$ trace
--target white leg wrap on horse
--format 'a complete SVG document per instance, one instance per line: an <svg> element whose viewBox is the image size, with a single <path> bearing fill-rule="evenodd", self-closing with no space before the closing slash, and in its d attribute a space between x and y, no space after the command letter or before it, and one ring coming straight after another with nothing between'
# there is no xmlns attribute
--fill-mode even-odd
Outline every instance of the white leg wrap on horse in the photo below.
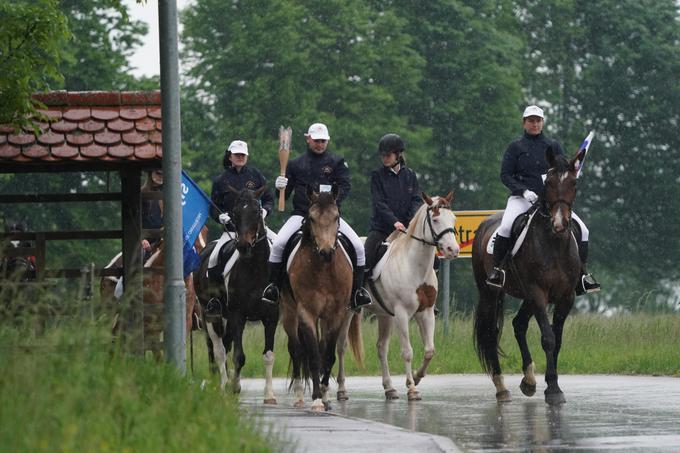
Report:
<svg viewBox="0 0 680 453"><path fill-rule="evenodd" d="M265 370L265 382L264 395L265 403L270 402L274 402L275 398L273 390L273 368L275 357L273 351L268 351L263 355L263 359Z"/></svg>

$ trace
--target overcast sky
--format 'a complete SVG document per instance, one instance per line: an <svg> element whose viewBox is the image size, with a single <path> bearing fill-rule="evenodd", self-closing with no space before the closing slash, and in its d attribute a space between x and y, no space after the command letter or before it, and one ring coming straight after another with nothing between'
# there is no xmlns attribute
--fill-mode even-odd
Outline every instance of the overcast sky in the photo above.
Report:
<svg viewBox="0 0 680 453"><path fill-rule="evenodd" d="M136 76L151 76L160 74L159 40L158 19L158 0L147 0L145 5L138 4L136 0L123 0L122 3L128 6L129 12L131 19L140 20L146 22L149 26L149 34L145 37L143 46L139 48L135 54L131 59L131 65L135 68L132 73ZM186 6L192 0L177 0L177 5L178 11Z"/></svg>

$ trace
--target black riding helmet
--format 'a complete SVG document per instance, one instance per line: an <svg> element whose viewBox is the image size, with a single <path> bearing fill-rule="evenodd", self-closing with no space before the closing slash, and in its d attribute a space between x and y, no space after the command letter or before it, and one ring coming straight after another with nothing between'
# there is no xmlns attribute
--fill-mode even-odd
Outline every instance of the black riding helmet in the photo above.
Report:
<svg viewBox="0 0 680 453"><path fill-rule="evenodd" d="M404 151L405 147L404 142L400 136L396 134L390 133L385 135L380 139L378 149L378 154L383 155L395 152L399 154Z"/></svg>

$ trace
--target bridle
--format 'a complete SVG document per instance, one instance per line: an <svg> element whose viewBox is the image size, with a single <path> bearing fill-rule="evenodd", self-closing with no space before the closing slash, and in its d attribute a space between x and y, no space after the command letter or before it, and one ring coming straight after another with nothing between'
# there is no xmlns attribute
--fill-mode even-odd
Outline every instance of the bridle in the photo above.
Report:
<svg viewBox="0 0 680 453"><path fill-rule="evenodd" d="M255 247L256 245L267 237L266 230L264 227L264 223L263 218L258 218L257 225L256 233L255 235L255 239L252 243L248 243L248 247L251 249ZM234 227L236 234L237 239L239 235L239 230L237 225L231 220L229 221ZM248 209L249 206L247 204L243 206L243 210ZM258 208L258 217L259 217L259 206Z"/></svg>
<svg viewBox="0 0 680 453"><path fill-rule="evenodd" d="M455 230L452 226L443 230L438 233L435 233L434 228L432 224L432 217L430 213L436 209L450 209L446 207L441 205L436 206L428 206L426 210L426 215L422 225L423 235L425 231L426 224L433 239L430 241L424 239L413 234L409 234L412 238L426 245L435 247L440 248L439 243L440 241L445 235L450 233L455 235Z"/></svg>
<svg viewBox="0 0 680 453"><path fill-rule="evenodd" d="M542 208L544 209L539 209L538 212L542 217L546 217L550 218L552 217L551 213L556 206L560 204L566 205L570 213L571 214L573 201L569 201L562 198L558 198L557 200L550 202L542 196ZM571 228L572 220L572 216L570 215L567 224L567 228L564 230L569 231ZM548 175L556 169L552 168L548 170L547 174ZM554 233L554 226L550 225ZM547 176L546 177L547 182Z"/></svg>
<svg viewBox="0 0 680 453"><path fill-rule="evenodd" d="M334 253L336 251L339 241L339 239L340 217L338 216L336 233L334 242L331 248L331 253ZM311 226L307 225L307 229L309 230L309 234L311 237L313 245L316 253L320 255L320 248L317 242L316 238L311 229ZM307 223L307 216L302 221L302 227ZM311 206L315 203L309 205L311 209Z"/></svg>

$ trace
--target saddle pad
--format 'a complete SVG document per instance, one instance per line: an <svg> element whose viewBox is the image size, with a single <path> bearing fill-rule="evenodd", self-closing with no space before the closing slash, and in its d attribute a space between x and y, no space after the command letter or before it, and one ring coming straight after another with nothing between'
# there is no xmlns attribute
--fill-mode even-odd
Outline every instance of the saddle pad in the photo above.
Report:
<svg viewBox="0 0 680 453"><path fill-rule="evenodd" d="M525 238L533 218L537 211L533 211L529 216L525 225L521 232L514 243L511 253L511 256L513 256L517 253L521 246ZM494 232L492 236L487 245L487 254L493 254L493 249L496 237L500 228L500 225Z"/></svg>
<svg viewBox="0 0 680 453"><path fill-rule="evenodd" d="M227 279L230 272L239 256L240 255L238 250L234 250L233 254L231 256L225 265L224 269L222 273L223 278Z"/></svg>
<svg viewBox="0 0 680 453"><path fill-rule="evenodd" d="M374 267L370 275L370 280L377 280L381 274L383 269L392 249L392 243L387 243L388 245L387 249L383 256L379 260Z"/></svg>
<svg viewBox="0 0 680 453"><path fill-rule="evenodd" d="M286 272L289 272L290 267L293 260L300 247L301 241L299 241L290 253L287 260L286 265ZM350 264L350 267L353 269L352 259L341 242L338 243L339 247L338 248L342 251Z"/></svg>

